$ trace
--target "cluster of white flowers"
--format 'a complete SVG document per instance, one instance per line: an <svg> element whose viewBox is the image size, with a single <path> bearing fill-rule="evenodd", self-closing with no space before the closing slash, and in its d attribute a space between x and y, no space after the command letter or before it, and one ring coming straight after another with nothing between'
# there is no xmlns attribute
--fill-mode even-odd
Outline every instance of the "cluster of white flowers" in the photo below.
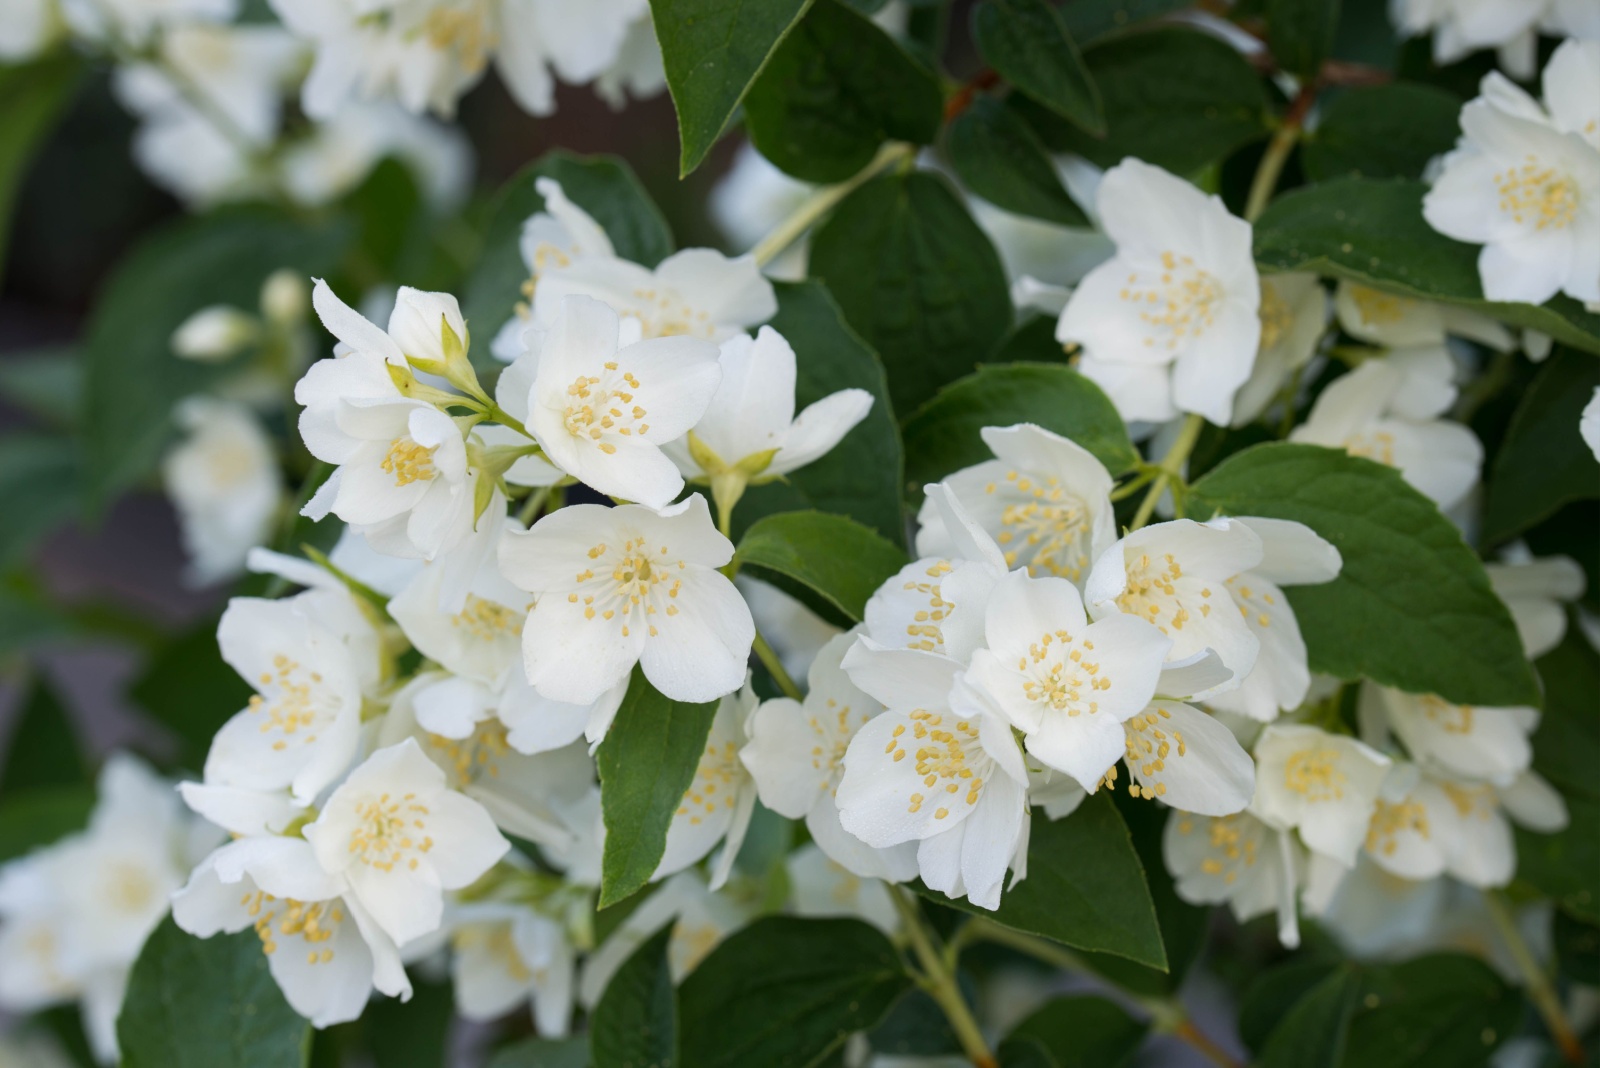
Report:
<svg viewBox="0 0 1600 1068"><path fill-rule="evenodd" d="M1531 78L1536 70L1538 33L1592 40L1600 39L1600 10L1586 0L1390 0L1391 18L1397 29L1408 37L1432 32L1434 60L1441 65L1452 63L1477 50L1496 48L1500 64L1519 81Z"/></svg>

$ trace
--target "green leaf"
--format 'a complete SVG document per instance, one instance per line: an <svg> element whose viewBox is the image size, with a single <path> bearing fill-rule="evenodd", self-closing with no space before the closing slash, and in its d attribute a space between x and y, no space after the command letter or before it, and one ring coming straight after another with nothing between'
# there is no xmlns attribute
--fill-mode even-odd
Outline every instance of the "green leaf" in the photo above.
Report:
<svg viewBox="0 0 1600 1068"><path fill-rule="evenodd" d="M123 1068L299 1068L307 1063L311 1026L288 1005L269 972L260 939L252 929L202 940L181 931L169 916L150 936L132 969L117 1029Z"/></svg>
<svg viewBox="0 0 1600 1068"><path fill-rule="evenodd" d="M1231 46L1206 34L1186 29L1164 28L1113 40L1086 50L1084 58L1103 101L1107 132L1103 138L1093 137L1042 108L1018 105L1052 151L1077 153L1106 168L1131 155L1180 174L1191 174L1231 154L1237 148L1268 136L1269 102L1258 75Z"/></svg>
<svg viewBox="0 0 1600 1068"><path fill-rule="evenodd" d="M1008 212L1039 218L1067 226L1088 226L1087 216L1069 196L1045 148L1028 123L996 97L981 96L948 126L944 150L962 183L972 193Z"/></svg>
<svg viewBox="0 0 1600 1068"><path fill-rule="evenodd" d="M54 607L12 592L0 586L0 656L27 650L42 644L70 637L75 632L71 622Z"/></svg>
<svg viewBox="0 0 1600 1068"><path fill-rule="evenodd" d="M692 781L718 702L695 704L673 701L654 690L637 667L618 713L596 755L601 784L603 821L606 829L599 906L603 908L634 893L648 882L662 857L669 823Z"/></svg>
<svg viewBox="0 0 1600 1068"><path fill-rule="evenodd" d="M1430 85L1399 82L1387 85L1349 90L1332 99L1316 128L1301 141L1301 164L1309 178L1319 182L1345 175L1373 178L1419 178L1430 159L1453 148L1459 133L1458 117L1463 102L1453 94Z"/></svg>
<svg viewBox="0 0 1600 1068"><path fill-rule="evenodd" d="M216 637L216 620L210 620L181 635L154 654L128 692L137 705L177 735L182 745L175 758L179 767L201 769L216 731L231 717L245 707L253 691L247 682L222 660Z"/></svg>
<svg viewBox="0 0 1600 1068"><path fill-rule="evenodd" d="M999 1062L999 1068L1059 1068L1056 1060L1042 1042L1026 1036L1012 1036L1004 1040L997 1051Z"/></svg>
<svg viewBox="0 0 1600 1068"><path fill-rule="evenodd" d="M1338 1068L1342 1060L1351 1020L1362 986L1361 979L1353 969L1341 967L1325 977L1294 1003L1280 1019L1266 1040L1261 1056L1255 1063L1261 1068Z"/></svg>
<svg viewBox="0 0 1600 1068"><path fill-rule="evenodd" d="M25 561L39 540L73 517L79 506L80 463L77 446L71 439L61 436L24 432L9 435L0 440L0 500L6 501L6 522L0 529L0 570L6 570Z"/></svg>
<svg viewBox="0 0 1600 1068"><path fill-rule="evenodd" d="M83 368L78 349L70 346L55 346L8 355L0 364L0 394L19 407L60 429L73 429L79 420L82 406Z"/></svg>
<svg viewBox="0 0 1600 1068"><path fill-rule="evenodd" d="M1280 67L1306 83L1315 80L1332 48L1339 21L1340 0L1265 0L1269 46Z"/></svg>
<svg viewBox="0 0 1600 1068"><path fill-rule="evenodd" d="M14 201L36 150L71 99L82 75L82 64L77 56L63 51L22 65L0 67L0 99L6 102L0 112L0 273L4 270Z"/></svg>
<svg viewBox="0 0 1600 1068"><path fill-rule="evenodd" d="M872 1027L910 984L894 947L878 929L854 919L761 918L722 942L685 980L679 992L683 1063L698 1068L798 1068L815 1063L843 1045L851 1033Z"/></svg>
<svg viewBox="0 0 1600 1068"><path fill-rule="evenodd" d="M93 789L85 784L33 789L17 792L7 791L0 801L0 863L22 856L34 848L45 845L85 828L95 800Z"/></svg>
<svg viewBox="0 0 1600 1068"><path fill-rule="evenodd" d="M169 411L181 397L206 390L231 370L178 358L171 350L171 334L191 314L212 304L227 304L247 310L257 309L261 285L269 273L283 267L302 275L324 275L335 265L348 240L349 228L338 223L311 230L276 211L252 208L223 211L178 222L147 239L122 262L101 296L89 323L85 345L84 481L88 507L99 510L115 492L152 473L171 430Z"/></svg>
<svg viewBox="0 0 1600 1068"><path fill-rule="evenodd" d="M956 901L916 883L916 890L933 901L1074 947L1104 952L1163 970L1169 966L1144 871L1122 819L1112 801L1103 792L1090 797L1072 814L1052 822L1039 809L1033 813L1028 859L1028 877L1005 891L999 910L991 912L962 899Z"/></svg>
<svg viewBox="0 0 1600 1068"><path fill-rule="evenodd" d="M1254 226L1255 256L1264 271L1299 270L1346 278L1387 292L1469 308L1514 325L1539 330L1559 341L1600 354L1600 315L1589 313L1574 299L1560 295L1543 305L1485 301L1477 270L1478 247L1458 242L1430 229L1420 211L1427 186L1417 181L1341 178L1291 191L1275 199Z"/></svg>
<svg viewBox="0 0 1600 1068"><path fill-rule="evenodd" d="M1514 828L1518 862L1517 878L1556 900L1557 904L1576 917L1592 924L1600 924L1600 800L1589 794L1566 793L1565 799L1569 814L1569 826L1554 834L1545 834L1518 827Z"/></svg>
<svg viewBox="0 0 1600 1068"><path fill-rule="evenodd" d="M1493 706L1538 705L1539 693L1508 612L1489 586L1481 562L1433 503L1403 481L1397 470L1332 449L1276 442L1252 447L1227 459L1192 486L1189 513L1198 520L1217 514L1276 518L1302 522L1338 548L1344 560L1340 576L1330 583L1292 587L1287 591L1306 644L1312 669L1349 680L1365 677L1408 692L1437 694L1457 703Z"/></svg>
<svg viewBox="0 0 1600 1068"><path fill-rule="evenodd" d="M855 623L862 620L865 604L875 590L909 561L905 553L873 531L845 517L818 512L792 512L766 517L751 526L739 543L735 557L738 566L772 573L805 586Z"/></svg>
<svg viewBox="0 0 1600 1068"><path fill-rule="evenodd" d="M1538 523L1570 502L1600 497L1600 465L1578 431L1580 416L1600 385L1600 363L1591 356L1559 348L1542 366L1518 404L1492 468L1484 516L1483 537L1486 544L1500 543Z"/></svg>
<svg viewBox="0 0 1600 1068"><path fill-rule="evenodd" d="M1600 693L1600 656L1576 627L1570 626L1560 646L1539 659L1535 665L1544 687L1544 713L1532 738L1535 770L1566 793L1574 793L1600 800L1600 782L1593 773L1600 764L1600 708L1593 698Z"/></svg>
<svg viewBox="0 0 1600 1068"><path fill-rule="evenodd" d="M724 0L651 0L651 8L669 90L677 112L681 144L680 176L686 176L700 165L780 43L810 6L811 0L764 0L760 3L728 2Z"/></svg>
<svg viewBox="0 0 1600 1068"><path fill-rule="evenodd" d="M936 482L954 471L994 458L978 434L983 427L1031 422L1074 441L1100 459L1114 475L1130 469L1140 460L1112 403L1096 385L1066 365L1036 364L985 365L973 374L951 384L907 420L903 432L908 461L907 476L914 485Z"/></svg>
<svg viewBox="0 0 1600 1068"><path fill-rule="evenodd" d="M671 1068L678 1063L678 1015L668 952L674 924L668 923L635 950L614 975L595 1008L589 1023L592 1068Z"/></svg>
<svg viewBox="0 0 1600 1068"><path fill-rule="evenodd" d="M506 1047L496 1052L490 1059L485 1068L590 1068L588 1042L581 1037L561 1040L528 1039Z"/></svg>
<svg viewBox="0 0 1600 1068"><path fill-rule="evenodd" d="M869 346L846 324L836 303L821 284L810 282L775 284L779 310L769 324L794 347L797 366L795 397L797 411L839 390L856 387L872 394L875 402L865 418L824 456L780 480L750 488L740 501L736 514L736 531L764 515L809 509L845 515L873 529L896 545L903 544L905 529L902 507L904 466L902 446L882 364Z"/></svg>
<svg viewBox="0 0 1600 1068"><path fill-rule="evenodd" d="M1443 952L1367 972L1361 1010L1353 1018L1342 1064L1347 1068L1470 1068L1485 1065L1494 1049L1515 1033L1522 1010L1522 997L1479 958Z"/></svg>
<svg viewBox="0 0 1600 1068"><path fill-rule="evenodd" d="M1340 961L1306 950L1283 962L1255 973L1242 993L1238 1018L1238 1033L1245 1046L1254 1051L1262 1051L1273 1031L1295 1005L1340 966Z"/></svg>
<svg viewBox="0 0 1600 1068"><path fill-rule="evenodd" d="M1041 0L983 0L972 12L973 37L983 58L1011 87L1092 135L1104 135L1107 125L1100 95L1078 49L1056 9Z"/></svg>
<svg viewBox="0 0 1600 1068"><path fill-rule="evenodd" d="M530 273L521 256L520 242L524 222L546 206L534 183L541 177L559 181L566 196L595 219L606 233L617 256L652 267L673 251L672 235L665 220L624 160L608 156L581 156L556 149L523 169L497 192L485 230L482 251L464 286L463 311L473 336L472 357L485 366L489 365L488 343L526 297L522 288Z"/></svg>
<svg viewBox="0 0 1600 1068"><path fill-rule="evenodd" d="M1089 995L1055 997L1033 1012L1012 1030L1007 1043L1018 1038L1030 1038L1045 1048L1058 1068L1119 1068L1131 1059L1149 1030L1148 1025L1133 1018L1120 1006L1107 998Z"/></svg>
<svg viewBox="0 0 1600 1068"><path fill-rule="evenodd" d="M1561 972L1575 982L1589 987L1600 986L1600 927L1579 921L1558 909L1553 911L1551 939L1555 949Z"/></svg>
<svg viewBox="0 0 1600 1068"><path fill-rule="evenodd" d="M19 721L10 738L3 772L0 772L0 791L6 796L22 791L85 785L91 780L72 720L67 711L43 679L35 678L20 712Z"/></svg>
<svg viewBox="0 0 1600 1068"><path fill-rule="evenodd" d="M362 1014L361 1025L374 1061L382 1068L445 1068L450 1062L448 1042L454 1011L454 990L448 982L428 982L412 978L413 996L406 1002L388 998L373 999Z"/></svg>
<svg viewBox="0 0 1600 1068"><path fill-rule="evenodd" d="M1058 13L1071 38L1082 47L1141 28L1143 24L1166 14L1192 6L1191 0L1070 0L1058 8Z"/></svg>
<svg viewBox="0 0 1600 1068"><path fill-rule="evenodd" d="M745 99L745 123L751 142L773 165L804 182L827 183L843 181L861 170L889 138L925 145L936 138L942 118L942 94L936 78L868 18L833 0L818 0L774 52Z"/></svg>
<svg viewBox="0 0 1600 1068"><path fill-rule="evenodd" d="M947 182L935 174L917 172L876 177L846 198L813 237L809 272L826 282L848 321L883 358L895 410L911 412L944 384L970 372L979 358L1007 332L1012 316L1008 284L996 251Z"/></svg>

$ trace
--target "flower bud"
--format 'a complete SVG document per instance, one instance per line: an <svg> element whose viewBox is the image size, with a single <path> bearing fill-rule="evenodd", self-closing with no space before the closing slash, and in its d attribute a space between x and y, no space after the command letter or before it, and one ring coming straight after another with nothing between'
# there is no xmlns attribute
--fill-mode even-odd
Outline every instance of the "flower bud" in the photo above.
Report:
<svg viewBox="0 0 1600 1068"><path fill-rule="evenodd" d="M260 324L256 318L236 308L224 305L214 305L196 312L181 324L173 334L171 343L174 351L179 357L199 362L218 363L227 361L255 342L259 335Z"/></svg>
<svg viewBox="0 0 1600 1068"><path fill-rule="evenodd" d="M310 292L305 279L293 270L285 268L272 273L263 284L260 301L262 313L271 323L286 327L299 325L305 321L310 309Z"/></svg>

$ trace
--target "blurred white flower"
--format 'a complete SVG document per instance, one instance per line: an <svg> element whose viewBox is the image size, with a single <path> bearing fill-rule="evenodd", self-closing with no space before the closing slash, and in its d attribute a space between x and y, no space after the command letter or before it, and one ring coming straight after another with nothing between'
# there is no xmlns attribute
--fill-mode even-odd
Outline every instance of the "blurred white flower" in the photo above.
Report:
<svg viewBox="0 0 1600 1068"><path fill-rule="evenodd" d="M1570 557L1562 555L1534 558L1519 544L1506 554L1505 562L1485 564L1491 586L1510 611L1528 659L1538 659L1559 645L1566 632L1568 618L1566 605L1580 598L1586 589L1587 579L1582 567Z"/></svg>
<svg viewBox="0 0 1600 1068"><path fill-rule="evenodd" d="M813 192L814 187L789 176L768 161L747 140L739 145L731 165L712 189L708 203L712 219L731 247L743 251L750 250L782 221L800 207ZM770 278L785 280L798 280L804 277L808 244L802 239L795 242L763 270Z"/></svg>
<svg viewBox="0 0 1600 1068"><path fill-rule="evenodd" d="M202 396L186 398L175 410L174 418L186 436L168 452L163 462L163 481L177 511L192 580L207 585L242 574L249 550L270 540L284 494L277 450L252 411L241 405Z"/></svg>
<svg viewBox="0 0 1600 1068"><path fill-rule="evenodd" d="M588 257L610 258L615 255L609 237L596 220L568 198L559 182L546 176L535 179L535 189L544 200L544 209L529 217L523 224L519 244L521 255L530 277L521 285L524 297L531 299L544 272L559 268ZM514 315L501 326L492 343L493 354L502 361L512 362L525 350L523 334L528 328L532 305L523 300L514 306Z"/></svg>
<svg viewBox="0 0 1600 1068"><path fill-rule="evenodd" d="M759 703L747 679L742 688L721 698L690 785L670 820L664 851L651 879L661 879L676 873L706 857L720 841L724 845L710 873L709 888L716 892L726 883L749 826L757 796L756 784L739 756L749 737L746 729Z"/></svg>
<svg viewBox="0 0 1600 1068"><path fill-rule="evenodd" d="M32 59L53 47L64 35L66 28L58 0L4 0L0 5L0 59L9 62L22 62Z"/></svg>
<svg viewBox="0 0 1600 1068"><path fill-rule="evenodd" d="M1327 328L1328 301L1318 276L1309 273L1287 272L1262 276L1259 312L1261 332L1258 354L1249 378L1234 397L1231 426L1240 427L1257 419L1296 373L1310 362Z"/></svg>
<svg viewBox="0 0 1600 1068"><path fill-rule="evenodd" d="M1219 817L1202 817L1176 811L1168 817L1163 837L1163 859L1180 898L1194 905L1226 904L1240 923L1276 910L1279 942L1290 950L1299 946L1297 895L1306 867L1305 850L1288 831L1273 828L1250 811Z"/></svg>
<svg viewBox="0 0 1600 1068"><path fill-rule="evenodd" d="M626 319L636 320L641 335L648 339L681 335L718 342L769 320L777 310L775 292L750 255L731 258L708 248L689 248L669 256L652 270L620 258L589 256L543 271L533 295L532 316L537 325L549 329L562 316L568 295L581 295L601 300Z"/></svg>
<svg viewBox="0 0 1600 1068"><path fill-rule="evenodd" d="M158 32L166 28L192 22L226 23L235 20L239 15L240 0L61 0L61 11L73 33L92 42L141 48L149 44Z"/></svg>
<svg viewBox="0 0 1600 1068"><path fill-rule="evenodd" d="M562 1038L569 1032L575 992L576 951L563 925L531 906L490 901L460 906L450 936L453 985L457 1010L464 1019L487 1022L498 1019L525 1002L531 1001L534 1023L541 1037Z"/></svg>
<svg viewBox="0 0 1600 1068"><path fill-rule="evenodd" d="M1465 337L1498 351L1512 351L1516 346L1516 339L1508 328L1492 319L1467 309L1399 296L1347 281L1340 281L1335 292L1334 305L1339 324L1346 333L1369 344L1392 349L1437 348L1444 346L1448 336Z"/></svg>
<svg viewBox="0 0 1600 1068"><path fill-rule="evenodd" d="M388 156L400 160L415 178L424 197L433 208L453 208L464 200L470 189L473 166L472 147L461 129L410 114L393 103L349 103L328 119L313 124L303 136L283 146L280 155L281 178L289 196L299 204L314 207L331 202L357 186L381 160Z"/></svg>
<svg viewBox="0 0 1600 1068"><path fill-rule="evenodd" d="M892 937L898 929L900 921L886 885L879 878L865 877L838 862L813 842L789 854L785 861L791 892L790 905L795 914L808 917L847 917L865 920ZM907 879L915 875L914 859Z"/></svg>
<svg viewBox="0 0 1600 1068"><path fill-rule="evenodd" d="M1532 752L1529 739L1539 720L1538 710L1528 707L1496 708L1455 704L1433 695L1410 694L1370 682L1363 683L1359 707L1363 737L1382 748L1390 731L1399 738L1414 761L1425 769L1464 779L1507 785L1531 766Z"/></svg>
<svg viewBox="0 0 1600 1068"><path fill-rule="evenodd" d="M1366 836L1379 793L1392 762L1388 757L1356 739L1304 725L1269 725L1255 745L1258 787L1251 811L1274 828L1298 830L1302 842L1315 853L1324 854L1346 869L1352 866Z"/></svg>
<svg viewBox="0 0 1600 1068"><path fill-rule="evenodd" d="M1536 59L1537 37L1536 26L1551 6L1550 0L1390 0L1390 17L1397 30L1406 37L1433 32L1433 59L1439 65L1454 63L1475 50L1493 48L1498 51L1500 64L1514 77L1524 79L1532 77Z"/></svg>

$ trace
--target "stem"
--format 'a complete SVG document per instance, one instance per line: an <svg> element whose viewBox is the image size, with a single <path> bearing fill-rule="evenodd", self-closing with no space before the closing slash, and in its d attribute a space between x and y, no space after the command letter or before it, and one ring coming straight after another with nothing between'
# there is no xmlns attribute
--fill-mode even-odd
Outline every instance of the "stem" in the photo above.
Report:
<svg viewBox="0 0 1600 1068"><path fill-rule="evenodd" d="M872 161L856 175L839 184L822 188L813 194L750 251L758 266L766 266L792 244L824 215L851 193L869 180L896 163L914 157L914 147L904 143L892 143L883 147Z"/></svg>
<svg viewBox="0 0 1600 1068"><path fill-rule="evenodd" d="M544 504L550 497L552 487L547 486L535 489L528 496L518 514L518 523L524 527L530 526Z"/></svg>
<svg viewBox="0 0 1600 1068"><path fill-rule="evenodd" d="M1288 158L1299 139L1305 117L1315 99L1316 89L1310 84L1303 86L1288 110L1281 125L1274 135L1257 167L1248 196L1244 213L1245 220L1252 223L1263 213L1275 189Z"/></svg>
<svg viewBox="0 0 1600 1068"><path fill-rule="evenodd" d="M1511 352L1496 352L1482 375L1462 392L1452 414L1457 421L1467 425L1481 407L1510 382L1515 362L1515 355Z"/></svg>
<svg viewBox="0 0 1600 1068"><path fill-rule="evenodd" d="M1584 1063L1584 1051L1549 979L1520 932L1503 892L1489 891L1484 895L1490 916L1524 979L1528 995L1567 1062L1576 1065Z"/></svg>
<svg viewBox="0 0 1600 1068"><path fill-rule="evenodd" d="M781 661L766 639L757 630L753 642L753 649L761 662L786 696L798 701L802 700L802 693L782 665Z"/></svg>
<svg viewBox="0 0 1600 1068"><path fill-rule="evenodd" d="M998 1060L988 1046L957 984L953 967L937 949L935 943L936 937L928 927L917 905L908 892L899 885L889 884L890 897L898 913L912 949L921 967L920 981L946 1015L966 1055L977 1068L998 1068Z"/></svg>
<svg viewBox="0 0 1600 1068"><path fill-rule="evenodd" d="M1129 528L1130 531L1141 529L1148 521L1158 500L1171 483L1182 481L1181 469L1196 444L1200 432L1205 425L1203 417L1197 414L1189 414L1173 444L1159 462L1155 479L1135 514Z"/></svg>

